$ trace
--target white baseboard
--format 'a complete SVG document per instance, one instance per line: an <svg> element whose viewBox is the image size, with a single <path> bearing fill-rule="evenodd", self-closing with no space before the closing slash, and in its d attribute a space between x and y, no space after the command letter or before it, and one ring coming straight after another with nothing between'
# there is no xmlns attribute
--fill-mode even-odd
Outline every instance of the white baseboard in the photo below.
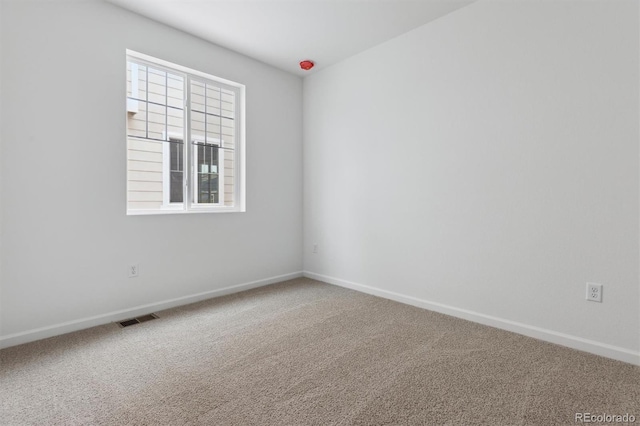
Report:
<svg viewBox="0 0 640 426"><path fill-rule="evenodd" d="M66 322L12 334L0 337L0 349L84 329L130 318L153 312L188 304L203 300L239 292L303 276L302 272L291 273L231 286L223 288L177 298L134 307L90 317Z"/></svg>
<svg viewBox="0 0 640 426"><path fill-rule="evenodd" d="M631 350L550 330L488 315L435 302L425 300L357 283L307 271L302 273L306 277L369 294L452 316L489 326L513 332L530 337L560 345L621 361L640 366L640 352L635 352Z"/></svg>

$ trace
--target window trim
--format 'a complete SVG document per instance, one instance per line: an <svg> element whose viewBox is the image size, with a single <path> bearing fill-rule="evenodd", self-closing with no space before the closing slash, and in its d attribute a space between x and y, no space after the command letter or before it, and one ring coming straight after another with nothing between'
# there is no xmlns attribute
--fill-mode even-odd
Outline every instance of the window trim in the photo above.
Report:
<svg viewBox="0 0 640 426"><path fill-rule="evenodd" d="M194 194L196 189L194 151L191 142L184 143L185 157L189 162L185 164L184 174L185 178L185 200L181 205L170 203L165 203L166 196L164 194L161 209L144 209L136 210L128 208L128 201L125 207L128 215L178 214L185 213L205 213L246 212L246 163L245 152L246 140L245 135L246 131L245 120L246 115L245 104L246 89L244 85L180 65L127 49L125 58L168 72L182 75L184 79L185 100L184 117L185 123L183 141L192 141L191 128L190 87L191 77L195 77L196 81L202 79L214 82L222 88L231 91L235 94L235 112L234 127L235 131L234 156L234 206L228 206L224 205L224 149L219 149L219 167L223 172L219 174L219 191L222 199L219 203L212 205L204 205L195 201ZM163 190L166 194L167 179L165 173L166 167L163 163ZM163 147L163 160L165 157L165 151Z"/></svg>

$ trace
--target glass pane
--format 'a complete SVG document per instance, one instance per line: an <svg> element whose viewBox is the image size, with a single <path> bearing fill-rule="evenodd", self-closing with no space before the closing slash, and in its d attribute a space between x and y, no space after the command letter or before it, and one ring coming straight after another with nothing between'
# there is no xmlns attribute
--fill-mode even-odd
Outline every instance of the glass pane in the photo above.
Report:
<svg viewBox="0 0 640 426"><path fill-rule="evenodd" d="M170 192L170 203L183 203L183 172L171 171Z"/></svg>
<svg viewBox="0 0 640 426"><path fill-rule="evenodd" d="M180 206L184 199L184 144L182 140L184 136L184 79L180 76L128 60L127 66L127 209L132 210L158 210L169 207Z"/></svg>
<svg viewBox="0 0 640 426"><path fill-rule="evenodd" d="M205 85L197 81L191 81L191 89L190 87L191 95L191 107L192 111L198 111L204 113L205 111Z"/></svg>
<svg viewBox="0 0 640 426"><path fill-rule="evenodd" d="M163 182L163 172L164 158L163 151L166 143L159 141L154 141L143 138L130 138L127 139L127 203L128 209L142 210L157 209L161 208L163 204L164 189Z"/></svg>
<svg viewBox="0 0 640 426"><path fill-rule="evenodd" d="M184 80L182 76L174 75L169 73L167 76L167 104L168 106L182 110L184 106Z"/></svg>
<svg viewBox="0 0 640 426"><path fill-rule="evenodd" d="M169 156L170 185L169 192L169 203L182 203L184 199L184 193L185 189L184 184L184 145L183 141L175 136L179 135L181 137L183 132L182 119L183 111L179 110L172 110L172 107L167 109L177 116L168 116Z"/></svg>
<svg viewBox="0 0 640 426"><path fill-rule="evenodd" d="M147 70L145 66L128 60L127 65L127 97L140 100L146 100L146 74Z"/></svg>
<svg viewBox="0 0 640 426"><path fill-rule="evenodd" d="M167 73L150 67L148 69L148 96L147 100L152 103L163 105L167 104L166 100L167 92Z"/></svg>
<svg viewBox="0 0 640 426"><path fill-rule="evenodd" d="M195 142L194 149L196 153L196 168L197 190L196 199L198 203L218 203L219 184L218 181L218 147L215 145Z"/></svg>
<svg viewBox="0 0 640 426"><path fill-rule="evenodd" d="M217 174L211 173L199 173L198 180L198 203L218 203L218 178Z"/></svg>
<svg viewBox="0 0 640 426"><path fill-rule="evenodd" d="M227 118L222 118L221 134L221 138L223 142L223 147L226 149L233 149L235 141L235 124L234 120Z"/></svg>
<svg viewBox="0 0 640 426"><path fill-rule="evenodd" d="M192 111L191 116L191 125L192 139L198 141L205 141L205 114L203 113Z"/></svg>
<svg viewBox="0 0 640 426"><path fill-rule="evenodd" d="M220 105L221 111L221 116L233 119L234 115L235 107L235 103L234 98L235 100L234 93L226 90L222 90L221 95L221 101Z"/></svg>
<svg viewBox="0 0 640 426"><path fill-rule="evenodd" d="M170 107L167 110L167 134L169 138L184 139L184 111L179 109L175 109Z"/></svg>
<svg viewBox="0 0 640 426"><path fill-rule="evenodd" d="M194 177L195 182L194 201L198 203L218 203L227 206L235 206L235 183L236 175L234 147L236 142L235 101L235 92L223 88L211 81L200 81L192 80L189 86L191 101L191 118L190 122L194 156Z"/></svg>
<svg viewBox="0 0 640 426"><path fill-rule="evenodd" d="M165 140L166 138L165 134L167 121L168 121L167 112L167 106L158 105L153 103L148 103L148 111L146 116L147 120L147 138L154 139Z"/></svg>
<svg viewBox="0 0 640 426"><path fill-rule="evenodd" d="M207 142L215 144L219 144L221 140L221 132L220 117L211 114L207 114L206 118L207 128Z"/></svg>
<svg viewBox="0 0 640 426"><path fill-rule="evenodd" d="M206 91L207 95L206 99L207 103L207 113L213 116L220 117L220 88L209 84Z"/></svg>
<svg viewBox="0 0 640 426"><path fill-rule="evenodd" d="M182 141L173 139L169 142L170 148L170 171L178 171L183 172L183 165L184 149Z"/></svg>
<svg viewBox="0 0 640 426"><path fill-rule="evenodd" d="M235 191L234 182L235 173L234 166L234 160L235 152L232 150L221 150L223 157L223 161L221 173L223 173L224 179L224 206L234 206L234 189Z"/></svg>
<svg viewBox="0 0 640 426"><path fill-rule="evenodd" d="M129 60L127 66L127 135L142 138L165 140L169 137L183 137L184 129L184 78L153 67L148 67Z"/></svg>

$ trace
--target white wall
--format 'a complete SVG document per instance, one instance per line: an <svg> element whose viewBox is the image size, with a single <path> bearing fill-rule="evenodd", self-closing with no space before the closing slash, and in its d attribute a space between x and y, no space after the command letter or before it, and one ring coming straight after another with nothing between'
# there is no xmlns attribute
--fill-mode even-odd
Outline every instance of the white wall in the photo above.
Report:
<svg viewBox="0 0 640 426"><path fill-rule="evenodd" d="M480 1L304 79L304 268L311 276L558 341L632 360L640 349L639 270L639 108L639 30L637 1L526 1ZM604 304L585 301L585 282L604 283ZM318 254L312 254L312 244L318 243Z"/></svg>
<svg viewBox="0 0 640 426"><path fill-rule="evenodd" d="M92 325L83 319L98 316L97 322L109 319L109 313L247 283L299 272L302 267L301 103L302 79L99 1L4 1L1 26L2 50L2 155L1 168L2 224L0 337L15 343L35 329L79 321L81 326ZM144 216L126 216L125 69L125 49L128 48L247 85L247 213ZM127 263L140 262L141 277L127 279ZM68 331L73 325L52 330Z"/></svg>

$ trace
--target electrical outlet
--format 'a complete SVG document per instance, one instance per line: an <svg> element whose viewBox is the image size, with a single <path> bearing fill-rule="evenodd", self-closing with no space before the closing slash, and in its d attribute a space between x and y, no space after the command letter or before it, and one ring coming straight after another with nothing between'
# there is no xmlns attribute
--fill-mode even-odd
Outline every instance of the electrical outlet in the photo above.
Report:
<svg viewBox="0 0 640 426"><path fill-rule="evenodd" d="M130 278L134 278L139 276L139 264L137 263L133 263L135 264L129 264L128 269L128 277Z"/></svg>
<svg viewBox="0 0 640 426"><path fill-rule="evenodd" d="M312 249L314 254L317 254L318 252L318 244L313 244L313 249Z"/></svg>
<svg viewBox="0 0 640 426"><path fill-rule="evenodd" d="M603 286L602 284L592 283L587 283L587 290L586 299L590 301L598 302L602 302L602 298Z"/></svg>

